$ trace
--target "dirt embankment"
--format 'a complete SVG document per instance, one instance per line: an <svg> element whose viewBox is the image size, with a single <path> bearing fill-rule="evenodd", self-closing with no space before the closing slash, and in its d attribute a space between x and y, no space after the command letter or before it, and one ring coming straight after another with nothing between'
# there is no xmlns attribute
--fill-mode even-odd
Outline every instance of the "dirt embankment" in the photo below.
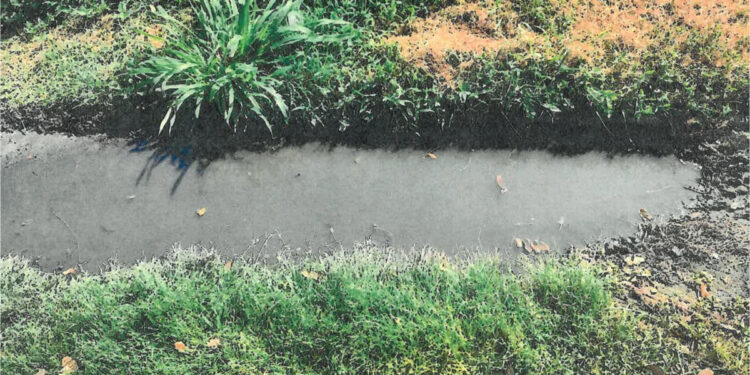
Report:
<svg viewBox="0 0 750 375"><path fill-rule="evenodd" d="M697 162L703 168L696 209L686 216L675 218L664 224L643 223L637 235L625 238L615 238L572 251L575 256L579 256L593 263L604 265L610 275L619 278L619 288L613 292L621 302L638 311L646 312L642 329L647 330L656 325L667 329L669 336L664 338L668 345L676 348L685 355L680 368L673 371L684 373L695 373L704 368L712 369L718 374L747 373L748 354L745 341L750 317L750 283L749 274L750 224L748 206L748 186L750 182L748 133L731 131L718 139L701 143L683 152L683 157Z"/></svg>

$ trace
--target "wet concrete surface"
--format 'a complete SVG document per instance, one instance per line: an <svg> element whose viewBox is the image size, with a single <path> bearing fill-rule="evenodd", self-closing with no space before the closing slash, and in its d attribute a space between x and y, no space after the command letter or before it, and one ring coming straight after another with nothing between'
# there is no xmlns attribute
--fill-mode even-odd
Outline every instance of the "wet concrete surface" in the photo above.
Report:
<svg viewBox="0 0 750 375"><path fill-rule="evenodd" d="M301 253L336 250L366 239L403 248L430 245L454 255L470 250L495 251L509 258L522 251L515 247L514 237L543 241L557 251L568 246L634 232L641 219L639 208L645 208L658 221L682 212L695 194L684 187L695 185L700 172L695 166L670 157L659 158L637 155L610 157L598 152L571 157L556 156L546 152L505 150L464 152L449 150L434 151L438 159L427 158L422 151L357 150L313 145L284 148L274 153L239 153L214 162L204 171L184 163L178 156L161 156L116 142L51 135L4 133L2 139L1 245L3 254L14 253L36 258L44 269L81 265L87 269L95 269L112 257L128 264L141 257L159 256L175 244L212 246L227 254L243 253L259 236L275 232L290 248ZM279 242L263 254L267 260L273 260ZM500 173L508 192L502 193L495 181ZM206 207L205 215L197 216L196 210Z"/></svg>

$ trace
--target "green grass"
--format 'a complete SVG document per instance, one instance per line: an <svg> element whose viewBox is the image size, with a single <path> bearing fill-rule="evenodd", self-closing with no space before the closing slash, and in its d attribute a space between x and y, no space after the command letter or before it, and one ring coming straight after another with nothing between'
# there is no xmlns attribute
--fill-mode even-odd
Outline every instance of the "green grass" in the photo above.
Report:
<svg viewBox="0 0 750 375"><path fill-rule="evenodd" d="M304 263L283 261L275 266L258 266L236 260L229 269L215 254L178 250L168 258L110 270L100 275L88 274L71 276L43 273L30 267L27 261L13 256L0 259L3 327L0 367L3 373L33 373L42 368L52 373L60 369L60 360L68 355L78 362L81 374L263 374L366 374L482 374L513 373L517 374L640 373L649 364L663 365L658 340L650 339L636 328L637 319L614 307L607 291L608 282L576 264L551 261L532 265L522 277L511 273L494 260L455 262L433 254L410 259L383 249L360 245L351 252ZM221 341L219 348L210 348L205 344L215 337ZM183 341L188 349L180 353L173 345Z"/></svg>
<svg viewBox="0 0 750 375"><path fill-rule="evenodd" d="M144 126L180 126L176 112L223 119L239 131L264 131L279 126L325 126L341 130L387 123L390 128L418 133L440 127L484 123L488 113L499 122L554 121L556 116L590 119L593 125L613 119L635 122L649 117L689 119L692 124L748 115L748 36L742 31L749 14L739 6L709 10L715 2L704 1L692 8L655 0L613 19L605 18L634 3L523 0L505 1L476 0L488 17L492 35L515 42L509 49L480 56L452 52L445 60L457 71L452 85L446 85L439 74L406 60L398 48L383 41L389 35L409 33L413 22L450 9L449 19L471 19L454 0L300 0L296 1L230 0L159 1L59 0L19 2L12 0L6 6L6 23L15 29L2 41L0 102L22 114L78 106L111 107L135 96L166 101L160 111L165 121ZM591 12L592 26L578 22L588 7L599 6ZM646 22L648 32L639 34L634 22ZM654 16L646 19L628 15L641 11Z"/></svg>
<svg viewBox="0 0 750 375"><path fill-rule="evenodd" d="M300 84L299 63L305 59L306 45L322 43L339 43L355 36L345 21L313 17L301 8L303 2L286 0L277 4L272 1L261 8L255 0L239 4L234 0L203 0L193 6L193 15L196 19L195 23L179 21L161 6L154 12L165 24L169 35L181 35L177 39L169 41L159 53L141 63L130 73L144 85L151 86L164 93L170 99L170 107L161 123L160 132L169 120L170 131L180 109L185 102L191 102L197 118L200 113L201 105L204 101L222 113L225 121L234 125L250 116L261 119L268 129L272 130L267 113L277 111L284 120L288 119L288 106L282 93L306 86ZM151 38L163 41L159 36L147 35Z"/></svg>

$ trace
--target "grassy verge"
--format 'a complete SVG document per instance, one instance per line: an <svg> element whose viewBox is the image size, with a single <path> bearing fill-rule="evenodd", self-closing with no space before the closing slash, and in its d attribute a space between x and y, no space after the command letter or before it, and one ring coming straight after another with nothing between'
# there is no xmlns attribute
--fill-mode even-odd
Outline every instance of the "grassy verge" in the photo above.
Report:
<svg viewBox="0 0 750 375"><path fill-rule="evenodd" d="M73 358L80 373L184 374L189 373L257 374L262 373L391 373L395 374L460 373L570 374L577 373L643 373L650 365L667 369L676 358L665 354L664 342L638 327L639 319L613 303L608 290L612 282L598 276L595 269L558 261L537 263L519 277L492 260L456 263L434 254L408 259L381 249L361 246L354 252L305 263L285 262L273 267L253 265L240 261L225 263L212 254L178 250L167 259L151 261L125 268L115 268L101 274L48 274L34 269L23 259L8 256L0 260L3 334L0 366L4 373L34 373L42 368L51 373L61 369L63 357Z"/></svg>
<svg viewBox="0 0 750 375"><path fill-rule="evenodd" d="M9 109L24 112L91 103L116 105L126 98L148 95L166 100L160 116L177 129L184 123L175 113L222 119L236 130L264 131L282 126L306 127L323 125L344 131L352 126L367 127L381 121L418 132L424 125L465 126L491 112L497 121L545 120L572 114L599 120L638 121L643 118L677 116L697 120L747 115L748 62L747 1L639 1L591 2L572 0L541 2L528 0L498 1L295 1L270 2L259 0L212 0L169 2L138 0L117 4L107 1L62 0L44 2L48 16L39 19L35 1L11 6L15 35L2 41L3 82L0 86L0 99ZM72 61L83 61L75 72L68 68ZM160 127L158 121L143 126Z"/></svg>

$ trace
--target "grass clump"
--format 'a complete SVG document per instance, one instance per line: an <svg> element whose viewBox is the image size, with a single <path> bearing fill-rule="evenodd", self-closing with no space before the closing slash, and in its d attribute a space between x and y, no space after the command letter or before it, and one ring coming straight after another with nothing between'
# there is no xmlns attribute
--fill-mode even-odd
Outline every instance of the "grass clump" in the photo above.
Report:
<svg viewBox="0 0 750 375"><path fill-rule="evenodd" d="M65 355L76 360L83 374L122 372L140 374L229 373L235 374L282 373L332 374L337 373L421 374L492 373L512 371L517 374L632 373L661 360L655 342L643 342L633 317L613 308L605 283L588 270L569 264L550 262L532 266L525 277L506 272L493 260L457 263L435 255L407 259L385 250L361 245L353 253L336 255L308 263L284 262L276 266L259 266L238 261L228 265L212 254L178 250L167 259L144 262L128 268L115 268L98 275L67 276L43 273L29 267L26 260L8 256L0 261L2 272L2 372L33 373L39 369L56 370ZM176 350L175 342L184 342L187 350ZM207 345L210 339L219 339L220 345Z"/></svg>
<svg viewBox="0 0 750 375"><path fill-rule="evenodd" d="M161 131L169 120L171 129L179 110L186 101L194 102L195 116L199 116L202 101L214 105L228 123L236 124L238 118L246 117L250 113L259 118L271 129L268 113L275 109L286 121L289 109L282 93L298 87L300 61L305 58L306 45L339 42L354 36L341 28L347 25L344 21L312 17L303 9L301 0L276 3L272 1L260 8L254 0L239 4L234 0L204 0L192 7L196 22L185 22L178 20L160 6L155 14L164 20L169 34L180 35L179 39L169 41L159 53L140 64L132 73L146 85L154 86L170 98L170 108L161 124ZM329 32L332 27L337 33Z"/></svg>

